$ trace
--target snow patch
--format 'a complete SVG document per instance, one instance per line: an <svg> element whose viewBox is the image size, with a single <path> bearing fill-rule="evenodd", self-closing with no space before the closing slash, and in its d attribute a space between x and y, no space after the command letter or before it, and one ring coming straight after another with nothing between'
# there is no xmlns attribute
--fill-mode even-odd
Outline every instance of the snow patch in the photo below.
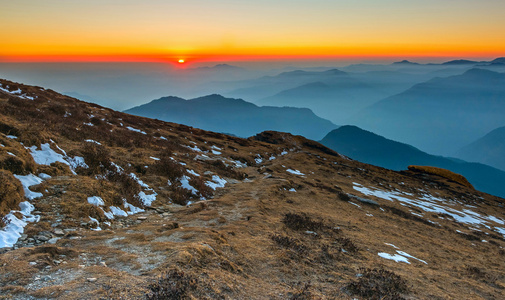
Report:
<svg viewBox="0 0 505 300"><path fill-rule="evenodd" d="M212 177L212 181L207 181L205 184L214 190L216 190L216 188L223 188L227 182L225 179L223 179L216 175L213 175Z"/></svg>
<svg viewBox="0 0 505 300"><path fill-rule="evenodd" d="M24 175L15 175L14 173L14 177L18 179L21 183L23 187L25 195L25 197L31 200L38 198L43 196L43 194L38 192L34 192L29 189L29 187L40 184L43 180L40 178L32 174Z"/></svg>
<svg viewBox="0 0 505 300"><path fill-rule="evenodd" d="M50 147L49 143L45 143L40 146L41 150L37 150L37 146L33 146L29 148L31 152L31 154L34 160L37 164L44 165L49 165L55 162L60 162L69 165L69 164L64 158L64 156L56 152L52 149Z"/></svg>
<svg viewBox="0 0 505 300"><path fill-rule="evenodd" d="M198 191L197 189L196 189L192 186L189 183L190 178L187 176L185 175L184 174L180 180L180 181L182 188L186 189L192 192L192 194L197 195Z"/></svg>
<svg viewBox="0 0 505 300"><path fill-rule="evenodd" d="M395 254L392 255L387 253L381 252L377 254L379 255L379 256L386 259L393 260L396 262L406 262L404 263L410 264L409 260L405 257L401 255Z"/></svg>
<svg viewBox="0 0 505 300"><path fill-rule="evenodd" d="M126 212L123 210L119 208L114 206L110 206L109 208L111 212L114 216L119 216L126 217L128 216L127 212Z"/></svg>
<svg viewBox="0 0 505 300"><path fill-rule="evenodd" d="M301 176L306 175L297 170L287 169L286 171L289 173L296 175L300 175Z"/></svg>
<svg viewBox="0 0 505 300"><path fill-rule="evenodd" d="M0 232L0 248L7 247L12 247L17 241L21 235L24 231L24 227L30 222L38 222L41 216L35 216L31 214L35 209L33 205L27 201L19 203L20 211L14 210L12 211L3 218L7 224ZM20 219L13 214L17 212L22 213L22 218Z"/></svg>
<svg viewBox="0 0 505 300"><path fill-rule="evenodd" d="M194 171L190 169L188 169L187 172L188 173L194 176L200 177L198 176L201 176Z"/></svg>
<svg viewBox="0 0 505 300"><path fill-rule="evenodd" d="M87 139L86 141L85 139L85 142L94 143L99 145L103 145L101 143L91 139Z"/></svg>
<svg viewBox="0 0 505 300"><path fill-rule="evenodd" d="M193 151L198 152L204 152L200 149L199 149L196 145L192 147L190 146L183 146Z"/></svg>
<svg viewBox="0 0 505 300"><path fill-rule="evenodd" d="M105 204L102 198L97 196L92 196L87 198L88 203L93 205L96 206L104 206Z"/></svg>
<svg viewBox="0 0 505 300"><path fill-rule="evenodd" d="M142 134L146 135L147 133L139 129L134 128L129 126L126 127L126 128L131 131L137 132Z"/></svg>

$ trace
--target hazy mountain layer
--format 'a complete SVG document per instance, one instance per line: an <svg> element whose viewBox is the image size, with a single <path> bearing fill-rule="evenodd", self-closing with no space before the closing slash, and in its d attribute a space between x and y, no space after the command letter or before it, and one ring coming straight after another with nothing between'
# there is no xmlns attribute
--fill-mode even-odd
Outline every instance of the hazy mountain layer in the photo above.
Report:
<svg viewBox="0 0 505 300"><path fill-rule="evenodd" d="M501 127L492 131L476 141L464 147L457 152L456 153L456 157L469 161L479 162L493 166L502 170L505 170L505 127Z"/></svg>
<svg viewBox="0 0 505 300"><path fill-rule="evenodd" d="M251 136L266 130L283 131L313 139L321 139L324 134L338 127L329 121L316 116L311 110L304 108L258 106L240 99L225 98L219 95L212 95L190 100L173 97L165 97L125 111L132 114L183 124L217 132L222 132L244 137Z"/></svg>
<svg viewBox="0 0 505 300"><path fill-rule="evenodd" d="M503 125L503 117L505 113L505 74L479 69L472 69L463 74L444 78L435 78L424 83L418 84L404 92L385 99L365 109L350 119L350 123L385 136L410 144L423 150L432 153L448 155L482 136L491 130Z"/></svg>

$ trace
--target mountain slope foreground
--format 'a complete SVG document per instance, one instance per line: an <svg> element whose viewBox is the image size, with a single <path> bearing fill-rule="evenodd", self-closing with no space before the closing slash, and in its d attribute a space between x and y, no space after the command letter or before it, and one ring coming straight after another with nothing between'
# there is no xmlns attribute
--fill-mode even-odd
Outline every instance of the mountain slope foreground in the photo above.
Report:
<svg viewBox="0 0 505 300"><path fill-rule="evenodd" d="M504 250L505 218L502 199L466 187L437 176L409 171L397 172L354 161L304 137L276 132L267 132L245 139L130 115L73 99L49 90L0 80L0 172L2 215L8 217L0 233L4 247L0 256L0 295L5 298L26 299L427 299L499 299L505 296L505 273Z"/></svg>

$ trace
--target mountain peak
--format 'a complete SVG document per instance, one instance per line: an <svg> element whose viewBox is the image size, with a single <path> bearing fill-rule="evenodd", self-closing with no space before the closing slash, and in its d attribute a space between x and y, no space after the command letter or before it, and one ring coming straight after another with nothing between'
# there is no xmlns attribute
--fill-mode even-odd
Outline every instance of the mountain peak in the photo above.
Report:
<svg viewBox="0 0 505 300"><path fill-rule="evenodd" d="M419 65L419 63L411 62L407 60L401 60L403 61L395 62L394 61L393 65Z"/></svg>
<svg viewBox="0 0 505 300"><path fill-rule="evenodd" d="M454 60L442 63L442 65L470 65L480 63L476 61L475 61L460 59L458 60Z"/></svg>
<svg viewBox="0 0 505 300"><path fill-rule="evenodd" d="M491 63L500 63L505 64L505 57L499 57L501 58L497 58L491 61Z"/></svg>
<svg viewBox="0 0 505 300"><path fill-rule="evenodd" d="M497 78L504 77L503 74L493 71L485 69L477 68L473 68L468 70L461 76L473 77L481 79L492 78Z"/></svg>

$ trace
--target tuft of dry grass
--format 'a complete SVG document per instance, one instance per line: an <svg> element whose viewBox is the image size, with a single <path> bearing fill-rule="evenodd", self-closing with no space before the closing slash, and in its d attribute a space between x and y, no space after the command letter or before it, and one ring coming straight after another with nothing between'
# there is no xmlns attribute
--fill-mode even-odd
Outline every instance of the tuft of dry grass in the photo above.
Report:
<svg viewBox="0 0 505 300"><path fill-rule="evenodd" d="M3 218L7 214L12 210L19 209L18 204L24 200L24 192L22 187L19 181L13 176L11 172L4 170L0 169L0 228L4 226Z"/></svg>
<svg viewBox="0 0 505 300"><path fill-rule="evenodd" d="M410 171L417 172L418 172L435 175L445 178L460 184L469 188L474 189L474 187L468 181L465 177L461 175L445 169L435 167L427 166L419 166L411 165L407 167Z"/></svg>
<svg viewBox="0 0 505 300"><path fill-rule="evenodd" d="M176 300L189 299L189 292L197 289L198 282L197 278L187 274L183 271L178 269L172 269L163 273L160 277L156 283L149 285L149 293L146 294L146 299L151 300Z"/></svg>
<svg viewBox="0 0 505 300"><path fill-rule="evenodd" d="M380 268L368 269L370 268L359 268L360 273L358 279L351 282L343 288L352 295L362 297L373 300L398 300L405 299L400 295L410 291L406 281L401 277L393 272Z"/></svg>

